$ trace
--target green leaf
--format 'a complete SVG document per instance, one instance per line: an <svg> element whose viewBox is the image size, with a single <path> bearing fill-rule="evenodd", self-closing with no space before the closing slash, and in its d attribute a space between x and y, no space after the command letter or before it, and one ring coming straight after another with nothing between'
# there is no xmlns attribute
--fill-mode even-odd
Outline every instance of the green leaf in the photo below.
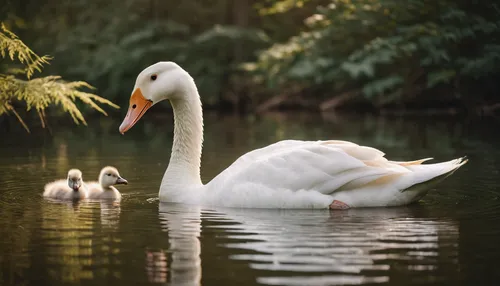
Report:
<svg viewBox="0 0 500 286"><path fill-rule="evenodd" d="M443 69L445 70L441 70L430 72L427 76L427 87L429 88L433 87L438 84L443 83L447 83L456 76L456 72L455 70L447 69Z"/></svg>
<svg viewBox="0 0 500 286"><path fill-rule="evenodd" d="M403 78L401 76L397 75L393 75L380 79L375 80L370 82L365 85L364 85L362 90L364 95L368 98L372 98L374 96L379 94L383 94L393 89L404 82Z"/></svg>

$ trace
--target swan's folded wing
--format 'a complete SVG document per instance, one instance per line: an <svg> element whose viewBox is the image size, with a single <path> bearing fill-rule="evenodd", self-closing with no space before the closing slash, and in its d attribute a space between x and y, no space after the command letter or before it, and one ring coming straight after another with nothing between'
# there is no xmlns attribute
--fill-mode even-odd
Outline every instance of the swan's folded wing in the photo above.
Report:
<svg viewBox="0 0 500 286"><path fill-rule="evenodd" d="M360 146L350 142L342 141L295 141L290 140L279 142L264 148L258 149L242 156L232 165L213 180L218 186L223 187L249 182L273 189L294 190L314 190L324 194L331 194L346 185L353 187L353 183L362 184L375 180L381 177L398 173L405 173L410 171L406 168L388 161L383 157L385 153L370 147Z"/></svg>

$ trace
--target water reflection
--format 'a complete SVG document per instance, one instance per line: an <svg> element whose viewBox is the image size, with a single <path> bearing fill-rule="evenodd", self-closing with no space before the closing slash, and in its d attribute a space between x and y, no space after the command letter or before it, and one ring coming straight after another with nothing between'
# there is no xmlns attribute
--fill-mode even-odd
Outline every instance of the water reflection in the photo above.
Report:
<svg viewBox="0 0 500 286"><path fill-rule="evenodd" d="M67 282L73 282L93 278L93 272L88 268L92 263L92 257L93 253L92 246L93 226L92 213L92 209L87 202L61 202L51 201L51 203L42 205L42 239L46 249L45 263L49 265L49 275L52 279Z"/></svg>
<svg viewBox="0 0 500 286"><path fill-rule="evenodd" d="M458 244L458 224L453 221L443 221L426 218L418 218L411 208L390 208L386 209L363 210L363 209L340 212L253 210L224 210L224 217L238 223L229 227L223 226L228 232L227 237L240 242L226 243L224 247L249 250L257 254L232 254L231 259L250 261L250 268L268 271L265 275L256 279L259 283L274 285L349 285L388 282L395 271L400 275L405 275L409 278L421 276L420 272L425 271L425 275L432 278L439 278L436 269L442 265L438 257L444 256L449 264L457 270ZM205 215L204 218L210 220L213 215ZM295 271L296 275L289 275Z"/></svg>
<svg viewBox="0 0 500 286"><path fill-rule="evenodd" d="M229 254L229 260L246 261L251 269L257 270L260 274L256 279L258 283L270 285L352 285L393 282L411 279L421 282L439 281L444 278L442 274L458 271L458 245L459 229L456 221L432 219L423 207L396 208L363 210L357 209L341 212L296 210L205 209L172 204L160 203L160 217L163 229L169 232L169 248L170 258L169 263L160 263L165 260L161 252L148 252L149 271L163 265L152 277L149 281L166 281L166 275L168 271L169 283L199 284L201 276L200 243L201 222L204 222L203 232L207 237L217 232L219 241L231 241L218 245L223 248L239 250L239 254Z"/></svg>
<svg viewBox="0 0 500 286"><path fill-rule="evenodd" d="M199 207L160 203L159 208L160 212L159 216L163 231L168 232L169 252L169 264L165 263L165 267L160 267L151 276L148 272L148 278L153 277L150 282L158 280L166 274L170 285L200 285L202 272L200 255L201 249L199 238L201 233L201 211ZM148 269L156 269L158 265L157 261L163 259L161 252L152 252L148 254Z"/></svg>
<svg viewBox="0 0 500 286"><path fill-rule="evenodd" d="M457 257L458 231L457 223L449 221L439 221L417 218L412 215L408 208L394 208L396 209L354 210L346 212L278 212L270 210L255 212L244 210L231 210L227 214L240 223L232 227L229 238L245 240L244 242L228 243L225 247L254 250L260 254L233 255L231 259L239 259L251 261L250 267L275 272L267 276L257 278L259 283L277 285L348 285L385 282L389 281L392 267L405 264L407 268L397 270L407 272L425 270L431 271L438 266L436 258L443 254L448 258ZM301 273L300 277L282 276L285 272ZM301 276L305 273L312 273L308 276Z"/></svg>
<svg viewBox="0 0 500 286"><path fill-rule="evenodd" d="M146 252L146 270L148 282L153 283L163 283L167 282L167 270L168 272L167 258L164 250L159 250L155 251L147 249Z"/></svg>
<svg viewBox="0 0 500 286"><path fill-rule="evenodd" d="M42 217L41 222L41 234L44 262L48 268L48 274L51 280L72 283L93 279L102 275L106 276L110 275L119 276L115 273L110 273L111 266L120 262L115 258L120 252L120 239L111 232L118 228L120 212L120 204L115 202L63 201L45 200L41 210ZM100 220L101 230L98 226Z"/></svg>
<svg viewBox="0 0 500 286"><path fill-rule="evenodd" d="M104 200L100 202L100 221L102 226L109 229L116 230L118 229L121 209L120 205L120 201Z"/></svg>

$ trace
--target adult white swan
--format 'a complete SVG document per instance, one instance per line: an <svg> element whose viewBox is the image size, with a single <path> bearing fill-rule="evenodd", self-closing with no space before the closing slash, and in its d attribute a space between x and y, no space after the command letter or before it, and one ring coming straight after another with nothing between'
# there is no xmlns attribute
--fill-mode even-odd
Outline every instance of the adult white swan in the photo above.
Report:
<svg viewBox="0 0 500 286"><path fill-rule="evenodd" d="M193 78L177 64L172 62L160 62L146 68L138 75L131 98L128 112L119 129L122 134L131 128L151 106L166 99L170 100L174 113L174 137L170 161L161 183L159 194L160 201L215 206L259 208L317 208L344 209L352 207L398 206L415 202L425 195L430 186L447 176L468 161L464 158L436 164L420 164L428 159L406 162L389 161L383 157L385 153L370 147L361 146L345 141L299 141L291 140L281 141L266 147L252 151L240 157L230 166L206 185L202 184L200 177L200 161L203 137L203 122L201 101Z"/></svg>

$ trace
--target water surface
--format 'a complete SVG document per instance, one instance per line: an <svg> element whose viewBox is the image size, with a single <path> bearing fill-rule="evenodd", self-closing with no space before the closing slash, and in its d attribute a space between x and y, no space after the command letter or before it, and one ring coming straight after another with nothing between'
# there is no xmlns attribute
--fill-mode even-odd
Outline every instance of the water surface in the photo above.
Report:
<svg viewBox="0 0 500 286"><path fill-rule="evenodd" d="M499 285L500 275L497 265L500 258L500 195L498 169L500 161L498 124L486 121L467 121L460 119L397 118L315 116L293 113L244 118L228 116L207 116L201 178L207 182L245 152L285 139L343 139L380 148L393 160L407 160L432 156L439 160L447 160L467 154L471 161L415 205L395 208L355 209L345 211L212 209L157 202L157 191L170 154L172 125L170 116L157 118L148 115L123 137L117 133L118 121L107 119L89 122L89 128L52 126L53 135L1 133L0 150L0 285L254 285ZM43 185L50 180L65 177L69 168L78 167L83 171L85 180L94 180L104 165L115 165L130 184L120 188L124 198L120 203L98 202L51 202L42 198Z"/></svg>

